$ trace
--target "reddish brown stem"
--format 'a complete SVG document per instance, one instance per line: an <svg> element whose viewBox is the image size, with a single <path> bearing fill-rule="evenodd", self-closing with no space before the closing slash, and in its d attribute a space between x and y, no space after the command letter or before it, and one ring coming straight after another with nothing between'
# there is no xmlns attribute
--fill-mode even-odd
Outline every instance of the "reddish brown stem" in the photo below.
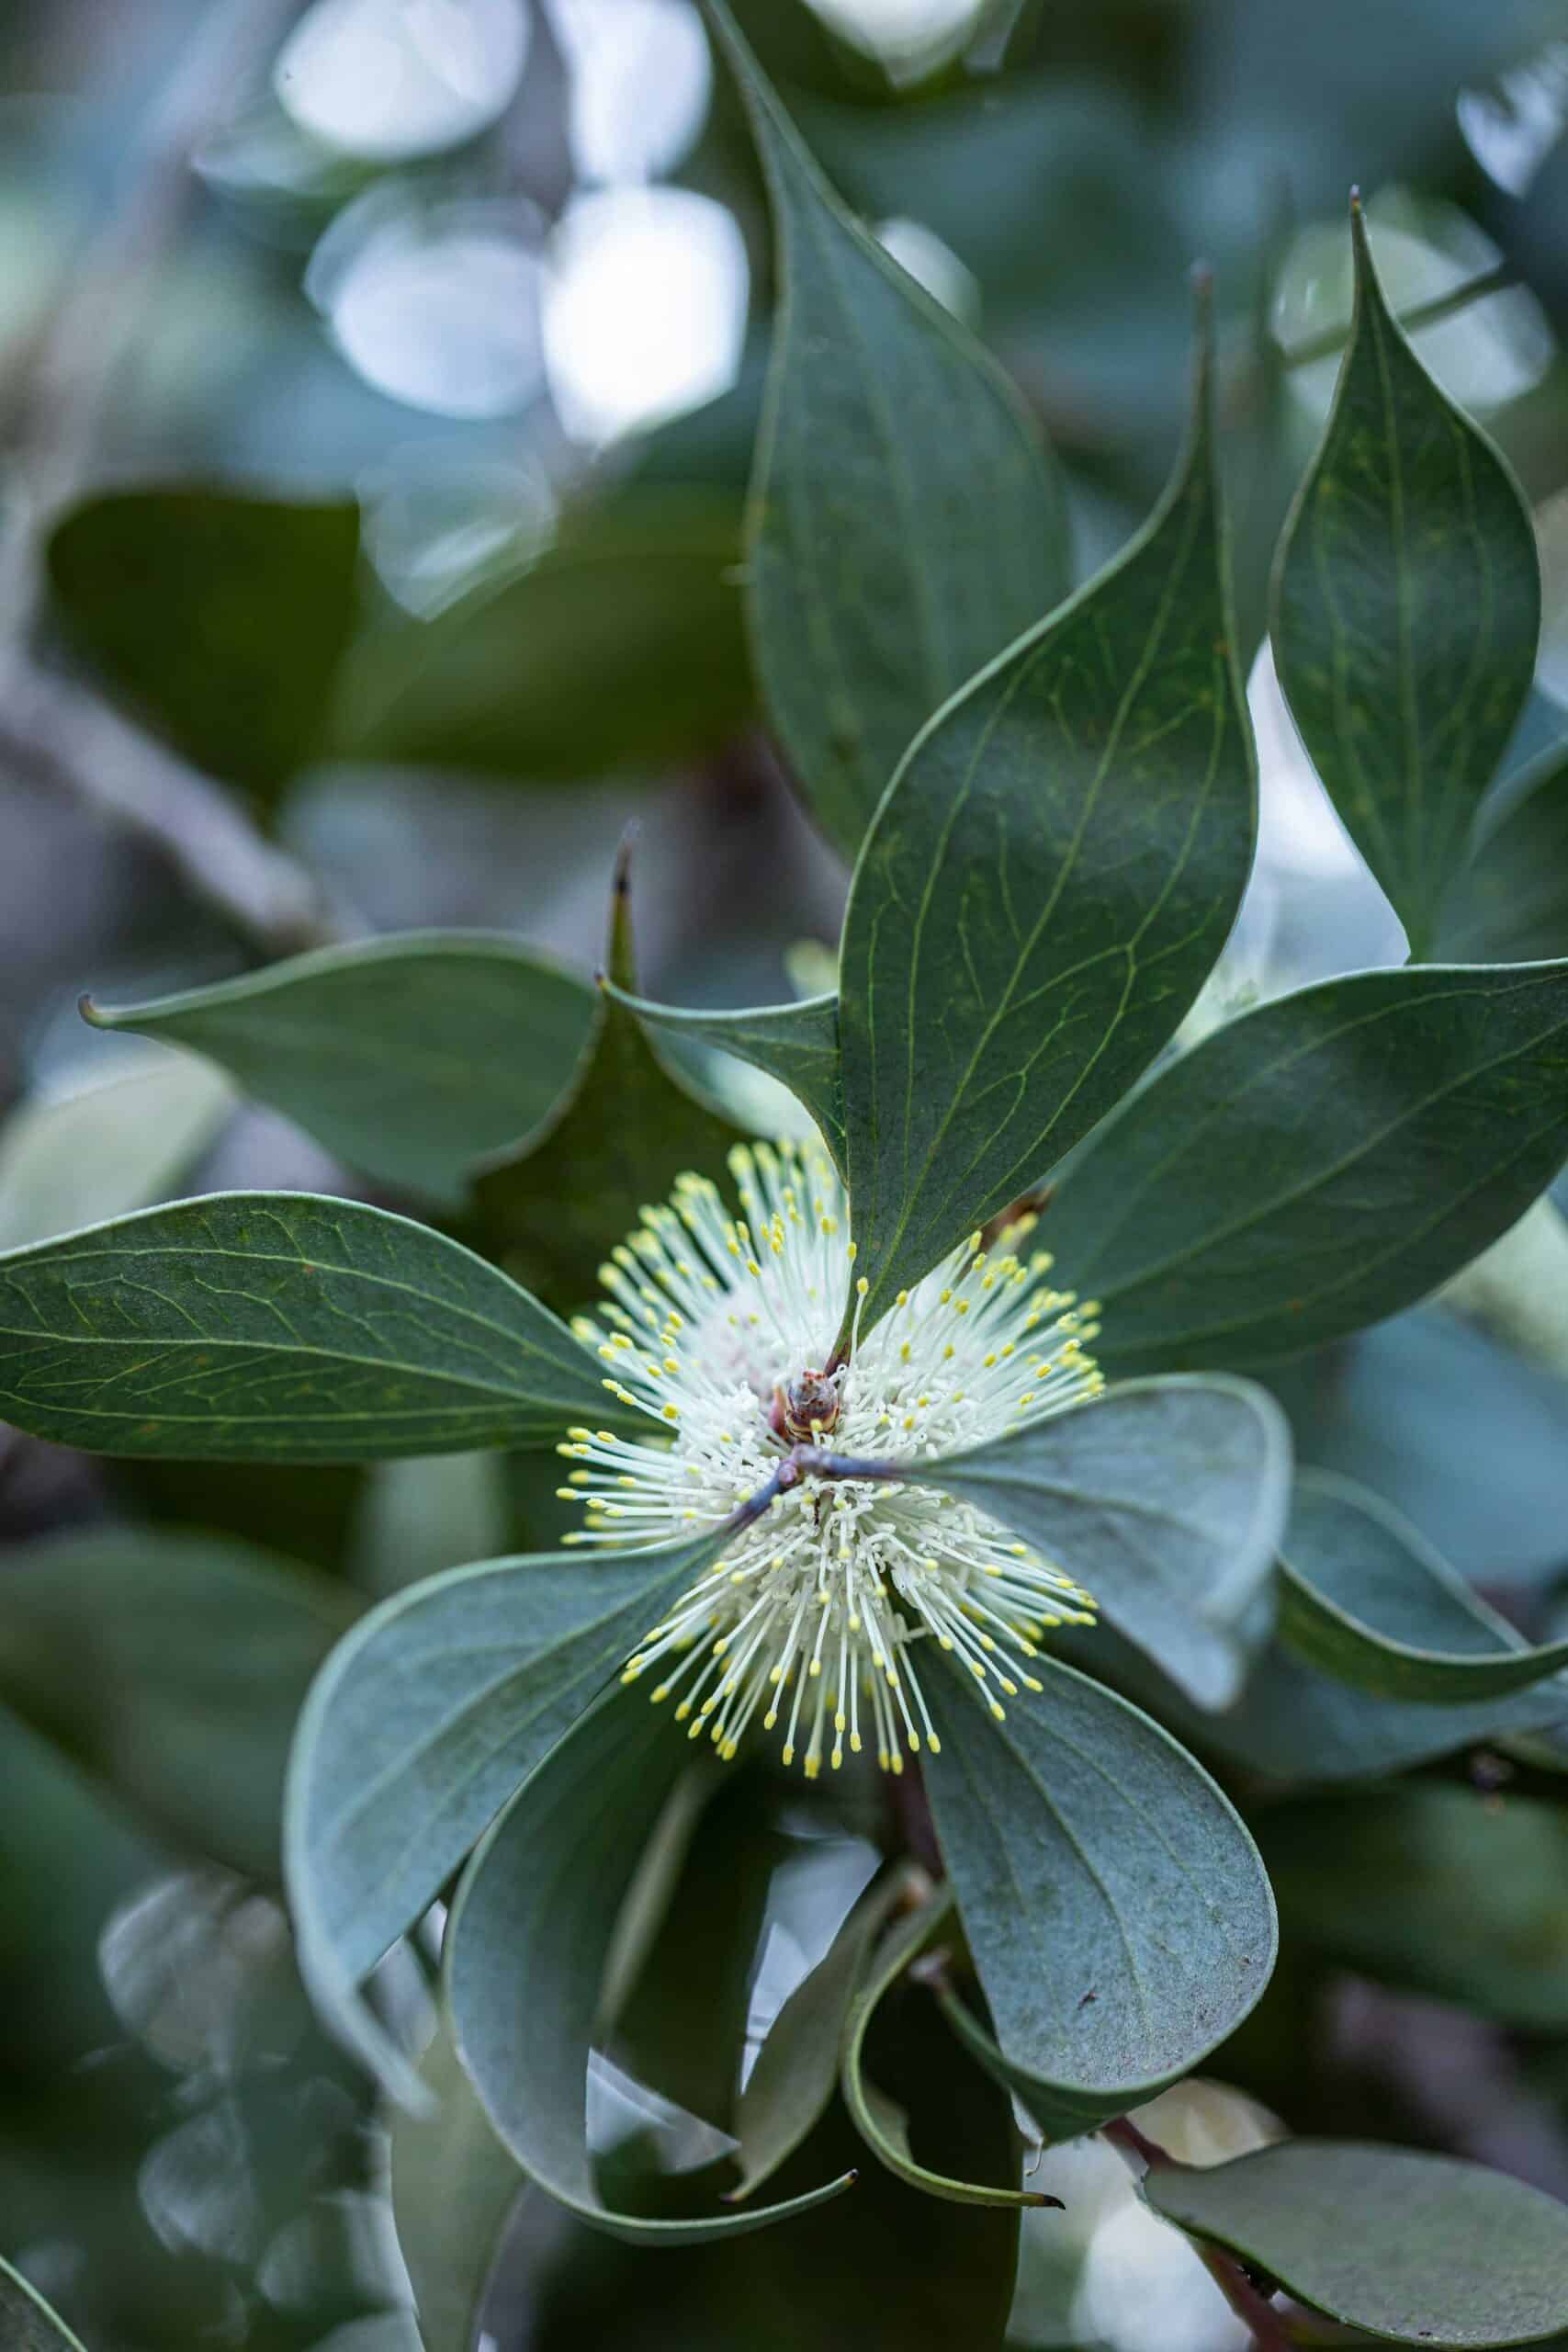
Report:
<svg viewBox="0 0 1568 2352"><path fill-rule="evenodd" d="M1294 2352L1294 2340L1281 2314L1251 2281L1236 2258L1216 2247L1192 2240L1195 2249L1231 2308L1249 2330L1258 2352ZM1151 2170L1168 2167L1177 2163L1167 2151L1147 2137L1126 2115L1112 2119L1101 2127L1103 2135L1124 2154Z"/></svg>

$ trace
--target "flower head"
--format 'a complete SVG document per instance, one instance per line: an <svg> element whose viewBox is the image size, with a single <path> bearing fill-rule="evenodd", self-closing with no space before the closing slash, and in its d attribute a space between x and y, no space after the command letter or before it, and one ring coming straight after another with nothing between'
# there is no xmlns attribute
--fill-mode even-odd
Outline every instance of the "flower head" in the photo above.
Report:
<svg viewBox="0 0 1568 2352"><path fill-rule="evenodd" d="M587 1503L587 1524L566 1541L619 1546L664 1541L722 1522L784 1474L772 1508L743 1528L626 1664L624 1680L655 1674L653 1692L728 1758L757 1714L810 1776L863 1747L863 1724L885 1770L903 1770L903 1749L939 1748L911 1652L926 1638L956 1654L972 1671L998 1719L1020 1687L1041 1689L1026 1668L1048 1626L1089 1620L1093 1603L1075 1582L970 1504L929 1487L897 1483L897 1463L964 1450L1100 1394L1102 1380L1087 1351L1094 1310L1048 1284L1049 1253L1022 1253L1036 1218L1022 1215L986 1245L976 1233L834 1363L832 1344L853 1255L842 1183L819 1147L760 1144L730 1155L741 1214L732 1216L714 1182L688 1174L600 1271L608 1303L572 1327L607 1363L606 1387L650 1419L645 1439L574 1429L559 1450L578 1464L563 1494ZM830 1442L827 1477L791 1476L800 1449Z"/></svg>

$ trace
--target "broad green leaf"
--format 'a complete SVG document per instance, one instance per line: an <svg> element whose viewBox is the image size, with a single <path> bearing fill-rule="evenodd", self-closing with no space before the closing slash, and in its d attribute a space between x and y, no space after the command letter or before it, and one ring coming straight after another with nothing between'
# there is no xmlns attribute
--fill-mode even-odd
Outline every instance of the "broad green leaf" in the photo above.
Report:
<svg viewBox="0 0 1568 2352"><path fill-rule="evenodd" d="M324 1579L239 1542L163 1528L74 1529L9 1551L0 1601L0 1701L166 1838L255 1878L277 1877L278 1818L288 1741L310 1680L354 1617L353 1601Z"/></svg>
<svg viewBox="0 0 1568 2352"><path fill-rule="evenodd" d="M558 1555L503 1559L453 1570L395 1596L365 1618L333 1653L308 1695L290 1758L285 1824L285 1866L303 1973L326 2022L402 2096L419 2101L408 2070L357 1997L357 1988L395 1939L419 1917L502 1805L636 1645L665 1598L699 1575L724 1544L724 1533L605 1560Z"/></svg>
<svg viewBox="0 0 1568 2352"><path fill-rule="evenodd" d="M1082 1583L1112 1624L1152 1657L1202 1705L1223 1705L1238 1689L1287 1509L1290 1476L1289 1428L1271 1397L1247 1382L1177 1377L1123 1385L1094 1402L1020 1428L967 1453L898 1465L900 1478L960 1495L1002 1522Z"/></svg>
<svg viewBox="0 0 1568 2352"><path fill-rule="evenodd" d="M135 489L92 497L68 514L49 540L48 564L54 602L72 636L118 692L198 766L270 797L296 769L320 751L328 703L357 616L358 512L352 502L304 503L180 486Z"/></svg>
<svg viewBox="0 0 1568 2352"><path fill-rule="evenodd" d="M464 769L535 780L592 778L629 764L644 767L717 745L741 726L752 704L739 591L739 515L729 500L630 492L570 522L558 542L517 577L474 590L427 622L393 624L365 638L347 671L336 749L344 757Z"/></svg>
<svg viewBox="0 0 1568 2352"><path fill-rule="evenodd" d="M1469 859L1455 876L1441 904L1436 951L1446 962L1515 962L1568 956L1568 756L1560 743L1498 786L1481 808Z"/></svg>
<svg viewBox="0 0 1568 2352"><path fill-rule="evenodd" d="M464 1874L446 1933L446 1975L454 2028L463 2060L502 2141L531 2177L581 2218L617 2233L671 2245L760 2227L820 2203L852 2185L852 2173L780 2206L739 2209L693 2220L646 2220L608 2208L600 2196L584 2114L603 1980L617 1917L644 1838L690 1749L671 1720L635 1694L615 1690L592 1709L536 1770L485 1837Z"/></svg>
<svg viewBox="0 0 1568 2352"><path fill-rule="evenodd" d="M16 2270L0 2259L0 2331L8 2352L85 2352L79 2340Z"/></svg>
<svg viewBox="0 0 1568 2352"><path fill-rule="evenodd" d="M24 1099L0 1127L0 1249L11 1250L142 1207L172 1189L214 1139L232 1102L231 1090L220 1071L171 1055L150 1062L130 1073L57 1098Z"/></svg>
<svg viewBox="0 0 1568 2352"><path fill-rule="evenodd" d="M872 1320L965 1236L1028 1189L1109 1111L1169 1038L1210 972L1235 916L1253 856L1256 801L1251 736L1231 642L1204 350L1190 442L1155 517L1111 565L941 710L909 749L865 838L844 922L840 1009L849 1181Z"/></svg>
<svg viewBox="0 0 1568 2352"><path fill-rule="evenodd" d="M210 1057L251 1094L288 1114L349 1165L390 1183L420 1189L451 1204L461 1200L471 1163L539 1126L569 1087L586 1046L595 1012L591 990L503 934L434 931L411 933L315 951L233 979L138 1005L104 1007L84 999L83 1011L95 1025L163 1036Z"/></svg>
<svg viewBox="0 0 1568 2352"><path fill-rule="evenodd" d="M747 536L747 590L751 639L766 707L809 804L836 844L852 857L908 743L934 709L1065 594L1070 579L1066 517L1054 468L1016 392L970 334L900 269L839 202L725 8L715 4L709 14L741 92L770 187L781 292L767 396L757 447Z"/></svg>
<svg viewBox="0 0 1568 2352"><path fill-rule="evenodd" d="M1049 1214L1049 1238L1065 1278L1100 1301L1103 1327L1094 1352L1107 1371L1253 1365L1284 1359L1395 1313L1428 1293L1514 1223L1568 1157L1568 963L1489 969L1427 967L1353 973L1258 1007L1215 1032L1153 1080L1096 1136L1075 1164Z"/></svg>
<svg viewBox="0 0 1568 2352"><path fill-rule="evenodd" d="M1290 1950L1314 1950L1338 1965L1518 2028L1558 2033L1568 2028L1568 1821L1560 1806L1509 1794L1501 1801L1469 1787L1416 1780L1382 1790L1310 1798L1269 1807L1259 1817L1258 1830Z"/></svg>
<svg viewBox="0 0 1568 2352"><path fill-rule="evenodd" d="M729 2200L739 2202L769 2177L807 2137L829 2103L838 2078L840 2049L851 2000L865 1961L904 1890L901 1874L896 1871L868 1888L844 1921L827 1953L788 1996L769 2030L736 2107L734 2128L742 2178Z"/></svg>
<svg viewBox="0 0 1568 2352"><path fill-rule="evenodd" d="M998 2182L976 2181L936 2172L914 2157L906 2112L878 2086L866 2069L866 2043L883 2002L911 1964L953 1918L952 1890L941 1887L897 1926L877 1950L865 1957L844 2024L841 2082L844 2101L860 2133L884 2166L912 2188L947 2202L984 2208L1014 2209L1043 2206L1055 2201L1038 2193ZM1017 2162L1007 2167L1017 2177Z"/></svg>
<svg viewBox="0 0 1568 2352"><path fill-rule="evenodd" d="M434 2104L428 2114L395 2109L389 2120L389 2167L392 2211L400 2251L409 2272L424 2352L471 2352L479 2340L486 2290L511 2216L527 2184L515 2161L498 2141L464 2071L449 2034L443 2026L421 2064L420 2075Z"/></svg>
<svg viewBox="0 0 1568 2352"><path fill-rule="evenodd" d="M632 995L610 984L605 990L612 1000L636 1014L645 1030L711 1045L753 1065L788 1088L811 1114L829 1154L842 1174L845 1158L845 1133L838 1039L837 995L823 995L795 1002L719 1012L666 1007Z"/></svg>
<svg viewBox="0 0 1568 2352"><path fill-rule="evenodd" d="M1568 2209L1532 2187L1478 2165L1445 2156L1360 2143L1292 2139L1213 2167L1160 2166L1146 2175L1142 2192L1157 2212L1197 2235L1224 2245L1277 2278L1299 2300L1345 2323L1388 2340L1433 2346L1482 2347L1537 2342L1568 2325Z"/></svg>
<svg viewBox="0 0 1568 2352"><path fill-rule="evenodd" d="M1448 1704L1491 1700L1521 1690L1568 1666L1568 1639L1531 1647L1474 1595L1405 1521L1371 1493L1324 1474L1306 1473L1298 1481L1281 1551L1280 1638L1296 1657L1320 1671L1381 1697ZM1452 1648L1427 1647L1435 1586L1451 1598ZM1408 1609L1415 1640L1393 1637L1387 1627ZM1370 1623L1361 1611L1377 1610L1382 1624ZM1567 1685L1559 1701L1568 1715Z"/></svg>
<svg viewBox="0 0 1568 2352"><path fill-rule="evenodd" d="M691 1093L659 1057L626 1004L606 992L575 1090L545 1132L484 1167L474 1182L475 1231L486 1250L563 1313L596 1297L598 1267L637 1225L642 1206L666 1200L679 1174L718 1170L742 1133ZM623 849L614 886L606 956L607 973L623 994L636 989L627 854Z"/></svg>
<svg viewBox="0 0 1568 2352"><path fill-rule="evenodd" d="M291 1193L229 1193L149 1211L0 1258L0 1414L28 1432L105 1453L321 1464L543 1442L583 1414L615 1420L591 1357L539 1304L482 1260L422 1225L349 1201Z"/></svg>
<svg viewBox="0 0 1568 2352"><path fill-rule="evenodd" d="M1216 1785L1169 1736L1127 1702L1049 1657L1038 1661L1044 1693L1011 1702L998 1724L952 1669L929 1675L927 1693L942 1749L925 1779L932 1816L968 1944L995 2027L1000 2070L1048 2137L1074 2137L1190 2072L1236 2027L1262 1995L1276 1957L1275 1910L1262 1863L1244 1826Z"/></svg>
<svg viewBox="0 0 1568 2352"><path fill-rule="evenodd" d="M1471 825L1530 688L1540 625L1540 571L1529 511L1494 446L1437 389L1382 302L1359 203L1351 209L1357 290L1353 328L1322 447L1288 523L1276 574L1272 639L1280 683L1311 758L1353 838L1404 922L1415 958L1428 954L1440 898L1464 861Z"/></svg>

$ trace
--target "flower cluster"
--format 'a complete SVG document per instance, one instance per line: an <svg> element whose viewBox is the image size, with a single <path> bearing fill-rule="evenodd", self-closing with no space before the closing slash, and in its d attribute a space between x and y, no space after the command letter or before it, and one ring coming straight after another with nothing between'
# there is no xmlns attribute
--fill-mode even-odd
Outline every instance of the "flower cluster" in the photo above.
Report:
<svg viewBox="0 0 1568 2352"><path fill-rule="evenodd" d="M911 1652L923 1637L958 1654L999 1716L1020 1687L1040 1690L1026 1666L1049 1626L1091 1621L1092 1600L1070 1577L964 1500L890 1476L898 1461L959 1452L1099 1395L1103 1382L1088 1352L1095 1309L1048 1285L1049 1253L1021 1253L1036 1220L1023 1214L986 1244L976 1233L833 1363L831 1348L854 1258L842 1182L818 1147L761 1144L731 1154L741 1214L732 1216L714 1182L688 1174L600 1271L608 1303L573 1329L607 1363L606 1387L654 1423L646 1439L575 1428L559 1450L578 1464L563 1494L587 1503L587 1521L567 1542L616 1546L658 1543L722 1523L772 1482L796 1447L830 1445L834 1475L790 1482L650 1633L624 1670L626 1682L658 1670L652 1693L729 1758L759 1711L766 1731L784 1722L784 1762L802 1754L808 1777L862 1749L863 1724L884 1770L903 1770L903 1749L939 1748Z"/></svg>

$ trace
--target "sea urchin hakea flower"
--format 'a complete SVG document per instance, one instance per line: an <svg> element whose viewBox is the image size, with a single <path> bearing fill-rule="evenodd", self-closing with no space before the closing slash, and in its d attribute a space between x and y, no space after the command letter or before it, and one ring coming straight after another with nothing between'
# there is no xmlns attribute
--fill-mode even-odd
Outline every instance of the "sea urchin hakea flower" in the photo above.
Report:
<svg viewBox="0 0 1568 2352"><path fill-rule="evenodd" d="M728 1520L759 1492L773 1491L773 1507L741 1528L717 1562L678 1600L626 1666L625 1681L653 1676L652 1694L729 1758L757 1715L810 1776L863 1748L863 1725L885 1770L903 1770L903 1747L939 1749L915 1659L926 1637L963 1658L1001 1719L1004 1700L1042 1686L1027 1668L1049 1626L1091 1619L1092 1600L1073 1579L964 1499L896 1480L897 1460L955 1453L1097 1396L1103 1384L1089 1352L1094 1310L1050 1285L1050 1253L1028 1249L1035 1216L1023 1214L986 1246L976 1233L834 1364L831 1355L851 1241L841 1182L819 1148L760 1144L730 1155L741 1214L731 1216L717 1185L690 1174L601 1270L610 1303L573 1328L612 1366L605 1385L652 1424L646 1439L574 1428L559 1451L580 1464L563 1495L588 1504L587 1526L565 1541L615 1546L656 1543ZM824 1480L798 1472L830 1440Z"/></svg>

